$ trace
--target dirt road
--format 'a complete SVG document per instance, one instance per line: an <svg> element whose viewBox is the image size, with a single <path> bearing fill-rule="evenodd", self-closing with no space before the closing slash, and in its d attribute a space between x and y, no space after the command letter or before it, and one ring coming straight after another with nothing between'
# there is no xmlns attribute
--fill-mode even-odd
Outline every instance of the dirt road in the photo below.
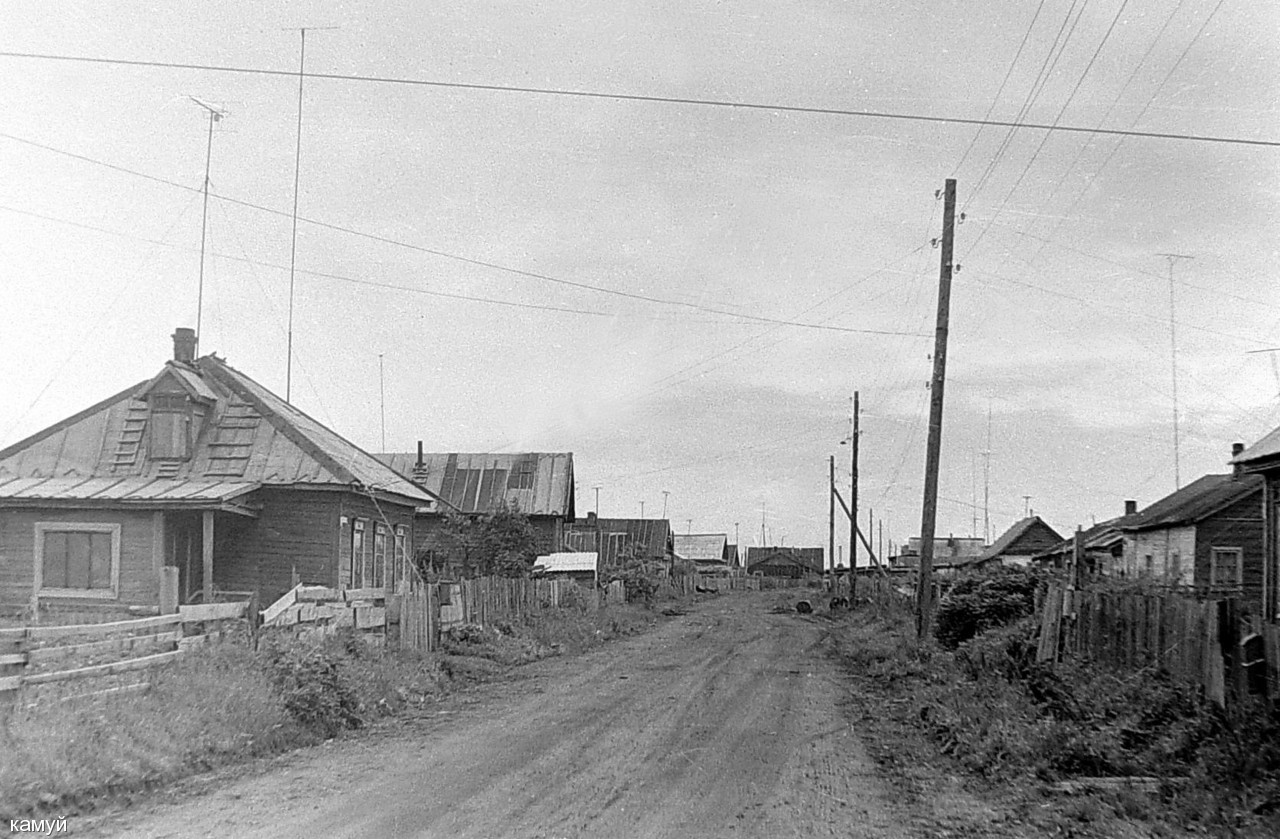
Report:
<svg viewBox="0 0 1280 839"><path fill-rule="evenodd" d="M609 837L780 837L841 836L892 837L907 835L862 747L838 709L839 673L820 650L825 621L770 613L769 606L794 599L777 593L727 595L707 602L641 636L620 640L579 657L550 659L519 669L513 678L448 700L428 718L395 723L376 734L298 752L246 777L218 779L211 789L126 811L97 823L91 835L153 837Z"/></svg>

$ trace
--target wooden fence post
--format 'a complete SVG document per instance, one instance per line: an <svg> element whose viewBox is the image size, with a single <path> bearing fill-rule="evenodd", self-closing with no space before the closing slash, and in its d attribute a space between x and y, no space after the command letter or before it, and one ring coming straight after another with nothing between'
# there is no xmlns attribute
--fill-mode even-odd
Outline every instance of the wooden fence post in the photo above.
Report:
<svg viewBox="0 0 1280 839"><path fill-rule="evenodd" d="M16 702L23 675L27 662L27 650L26 633L24 629L12 629L8 630L0 630L0 708L10 706Z"/></svg>

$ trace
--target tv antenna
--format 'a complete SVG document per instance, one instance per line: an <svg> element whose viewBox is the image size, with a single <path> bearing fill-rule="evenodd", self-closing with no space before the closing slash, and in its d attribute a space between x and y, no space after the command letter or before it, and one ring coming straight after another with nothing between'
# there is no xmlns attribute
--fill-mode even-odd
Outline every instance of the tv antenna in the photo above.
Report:
<svg viewBox="0 0 1280 839"><path fill-rule="evenodd" d="M1169 288L1171 361L1173 411L1173 436L1175 479L1175 490L1180 489L1180 442L1179 425L1178 382L1175 305L1174 266L1176 260L1192 260L1193 256L1174 253L1158 253L1167 260Z"/></svg>
<svg viewBox="0 0 1280 839"><path fill-rule="evenodd" d="M215 123L219 122L229 113L225 108L206 102L196 97L188 95L189 99L206 112L208 117L208 129L205 172L202 189L203 201L198 285L197 313L195 334L196 340L196 353L198 357L199 344L201 337L204 271L207 234L207 214L210 180L212 141Z"/></svg>

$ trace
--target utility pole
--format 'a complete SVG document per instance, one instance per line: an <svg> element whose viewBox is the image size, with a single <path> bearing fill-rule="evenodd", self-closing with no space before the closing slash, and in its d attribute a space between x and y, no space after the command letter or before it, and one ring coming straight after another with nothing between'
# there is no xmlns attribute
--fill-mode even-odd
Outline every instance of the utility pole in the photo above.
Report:
<svg viewBox="0 0 1280 839"><path fill-rule="evenodd" d="M761 541L760 542L761 547L766 546L766 534L765 530L766 526L765 521L766 523L765 515L766 505L764 501L762 501Z"/></svg>
<svg viewBox="0 0 1280 839"><path fill-rule="evenodd" d="M1177 357L1175 292L1174 279L1174 262L1179 259L1192 260L1192 256L1173 253L1162 253L1156 255L1165 257L1168 265L1171 360L1173 411L1173 439L1175 478L1175 490L1180 489L1180 448Z"/></svg>
<svg viewBox="0 0 1280 839"><path fill-rule="evenodd" d="M930 399L930 421L927 444L918 587L918 610L917 633L921 641L931 636L933 613L933 554L936 525L938 476L940 464L944 385L954 242L956 179L946 179L944 190L944 207L936 329Z"/></svg>
<svg viewBox="0 0 1280 839"><path fill-rule="evenodd" d="M991 404L989 399L988 406L986 448L984 452L984 494L983 517L984 534L983 539L984 545L991 543L989 508L989 498L991 443Z"/></svg>
<svg viewBox="0 0 1280 839"><path fill-rule="evenodd" d="M640 504L640 518L643 520L645 517L644 511L645 503L643 500L639 502Z"/></svg>
<svg viewBox="0 0 1280 839"><path fill-rule="evenodd" d="M667 519L667 515L669 491L664 490L662 491L663 499L663 513L662 517L664 520Z"/></svg>
<svg viewBox="0 0 1280 839"><path fill-rule="evenodd" d="M834 574L836 566L835 547L835 458L833 454L829 459L829 529L828 562L831 573Z"/></svg>
<svg viewBox="0 0 1280 839"><path fill-rule="evenodd" d="M854 604L856 593L858 488L859 418L860 409L859 402L859 394L856 390L853 395L852 418L851 463L850 531L850 603Z"/></svg>
<svg viewBox="0 0 1280 839"><path fill-rule="evenodd" d="M594 485L595 501L595 513L598 520L599 516L599 497L601 485Z"/></svg>
<svg viewBox="0 0 1280 839"><path fill-rule="evenodd" d="M225 110L215 107L192 96L187 97L208 113L208 127L205 174L202 188L203 201L200 255L199 267L196 330L196 347L195 356L199 356L199 345L202 333L203 284L206 246L207 212L210 183L212 141L215 123L221 120L226 114Z"/></svg>
<svg viewBox="0 0 1280 839"><path fill-rule="evenodd" d="M379 353L378 357L379 365L380 397L381 439L381 451L387 452L385 430L385 384L384 373L383 354Z"/></svg>
<svg viewBox="0 0 1280 839"><path fill-rule="evenodd" d="M687 522L687 529L686 531L687 535L691 535L691 530L692 520L691 518L686 520Z"/></svg>

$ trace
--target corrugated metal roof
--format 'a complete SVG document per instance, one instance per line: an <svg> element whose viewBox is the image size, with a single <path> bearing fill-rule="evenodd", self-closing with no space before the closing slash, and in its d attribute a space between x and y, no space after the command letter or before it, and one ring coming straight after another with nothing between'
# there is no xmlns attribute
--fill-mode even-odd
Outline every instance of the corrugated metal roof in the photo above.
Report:
<svg viewBox="0 0 1280 839"><path fill-rule="evenodd" d="M538 556L535 561L534 570L547 573L566 572L597 572L598 555L593 552L561 552Z"/></svg>
<svg viewBox="0 0 1280 839"><path fill-rule="evenodd" d="M683 559L698 561L722 561L726 560L727 534L674 534L673 539L673 547L675 555Z"/></svg>
<svg viewBox="0 0 1280 839"><path fill-rule="evenodd" d="M21 478L0 476L0 500L36 500L81 501L186 505L201 503L218 503L230 500L253 491L261 485L256 482L154 478L137 476L114 478Z"/></svg>
<svg viewBox="0 0 1280 839"><path fill-rule="evenodd" d="M668 558L671 541L670 522L666 519L650 519L588 518L567 523L565 530L566 546L580 550L588 550L598 547L606 567L624 557L653 561L664 561Z"/></svg>
<svg viewBox="0 0 1280 839"><path fill-rule="evenodd" d="M156 500L179 500L186 491L193 500L217 486L297 485L360 486L401 496L412 503L426 506L435 503L433 497L370 455L216 357L199 358L194 368L169 362L156 378L135 386L0 451L0 478L130 481L120 500L140 501L146 493L156 493ZM190 458L183 460L152 459L147 456L148 426L151 422L148 404L136 397L168 376L201 396L203 414L193 414L196 434ZM92 497L97 501L111 498L105 486ZM59 491L71 492L71 483Z"/></svg>
<svg viewBox="0 0 1280 839"><path fill-rule="evenodd" d="M574 517L573 453L425 453L419 465L416 453L383 453L375 456L381 461L465 514L482 514L494 512L503 502L517 506L525 515Z"/></svg>
<svg viewBox="0 0 1280 839"><path fill-rule="evenodd" d="M1142 530L1162 528L1194 523L1221 509L1242 499L1251 493L1261 491L1264 481L1261 475L1249 474L1238 476L1229 473L1206 475L1147 507L1125 520L1123 530Z"/></svg>

